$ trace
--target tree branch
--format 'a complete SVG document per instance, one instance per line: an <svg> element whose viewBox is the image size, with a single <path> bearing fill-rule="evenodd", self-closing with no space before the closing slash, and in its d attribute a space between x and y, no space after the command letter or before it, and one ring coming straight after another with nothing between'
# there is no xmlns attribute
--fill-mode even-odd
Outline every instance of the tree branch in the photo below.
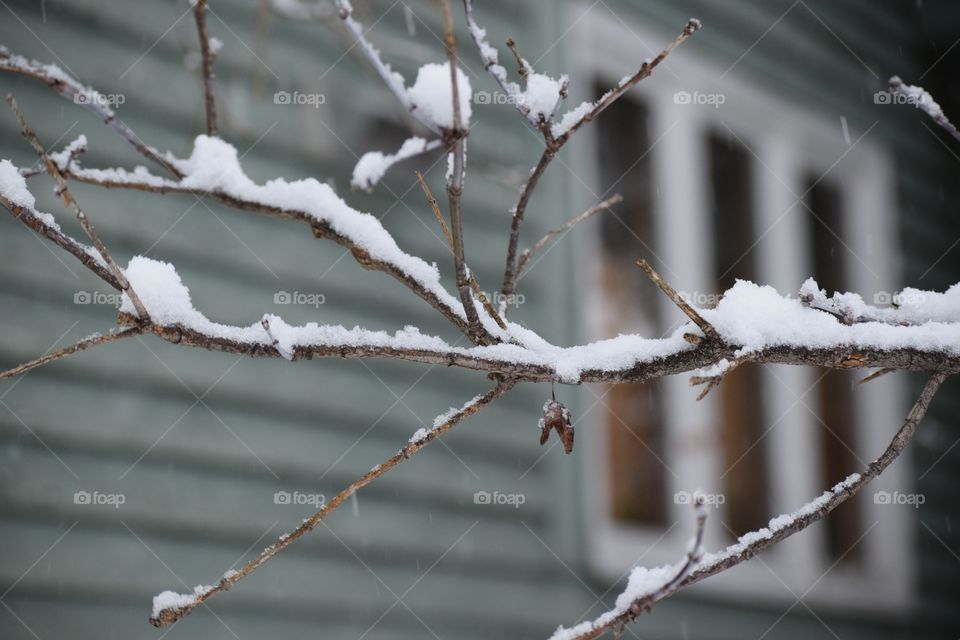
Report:
<svg viewBox="0 0 960 640"><path fill-rule="evenodd" d="M941 127L957 140L960 141L960 132L948 118L940 106L923 87L905 84L899 76L894 76L889 79L890 94L903 96L911 103L925 112Z"/></svg>
<svg viewBox="0 0 960 640"><path fill-rule="evenodd" d="M353 18L353 9L349 0L335 0L339 16L346 27L354 42L373 67L388 89L394 94L405 110L411 114L414 119L431 131L438 135L442 134L441 129L431 120L425 117L417 110L407 94L403 77L382 60L378 51L367 39L362 25Z"/></svg>
<svg viewBox="0 0 960 640"><path fill-rule="evenodd" d="M7 101L18 121L22 135L31 145L45 165L48 172L56 184L56 191L66 205L73 211L85 233L120 286L121 290L128 296L135 307L141 321L149 321L149 317L144 306L137 295L128 282L123 272L116 264L105 246L96 233L91 223L71 193L66 182L57 165L53 162L40 143L35 134L28 125L13 96L8 94Z"/></svg>
<svg viewBox="0 0 960 640"><path fill-rule="evenodd" d="M451 129L443 131L443 136L450 150L452 165L448 174L447 187L451 224L451 233L457 289L468 321L468 333L475 344L489 344L497 341L481 324L470 289L470 277L466 264L461 215L461 199L464 185L466 132L461 116L456 45L451 8L448 0L441 0L444 22L445 40L451 79L452 112L453 116Z"/></svg>
<svg viewBox="0 0 960 640"><path fill-rule="evenodd" d="M925 415L934 396L947 376L942 373L932 373L914 406L884 452L861 473L852 475L794 513L782 515L772 519L767 528L744 535L735 543L717 553L707 555L699 566L679 581L668 595L693 585L704 579L736 566L754 557L762 551L806 528L824 517L881 474L904 450ZM649 596L633 601L625 610L613 610L590 622L584 623L571 629L559 629L551 638L569 640L592 640L608 629L631 622L650 609L657 600Z"/></svg>
<svg viewBox="0 0 960 640"><path fill-rule="evenodd" d="M0 52L0 70L25 75L39 80L70 101L85 108L93 113L131 145L140 155L161 166L177 177L182 177L177 169L161 155L159 151L147 145L109 108L103 95L81 83L53 64L45 64L17 55Z"/></svg>
<svg viewBox="0 0 960 640"><path fill-rule="evenodd" d="M194 0L194 13L200 45L202 58L202 72L205 95L206 135L216 136L218 132L215 98L213 64L216 53L212 50L206 23L206 15L207 11L206 0Z"/></svg>
<svg viewBox="0 0 960 640"><path fill-rule="evenodd" d="M150 618L151 625L161 627L177 621L214 596L230 588L303 536L311 531L325 518L361 489L409 458L467 418L498 399L515 386L516 382L510 379L501 381L484 395L478 396L450 415L441 416L425 435L416 434L407 445L349 485L299 526L268 547L238 570L225 575L216 585L196 595L191 603L173 608L164 608Z"/></svg>
<svg viewBox="0 0 960 640"><path fill-rule="evenodd" d="M522 191L517 204L513 211L502 291L505 297L515 293L518 275L517 252L521 227L530 198L540 179L552 160L572 135L586 123L591 121L635 85L651 75L653 71L677 46L681 44L702 26L698 20L691 18L681 33L673 42L653 59L643 63L637 72L622 81L593 104L585 103L582 107L590 106L581 116L574 118L572 122L567 122L567 116L577 116L579 108L567 114L560 123L554 123L552 117L550 121L540 123L539 127L544 136L545 146L540 158L532 171ZM483 56L490 47L482 41L482 30L471 28ZM470 0L465 0L465 4L469 6ZM480 34L479 40L476 33Z"/></svg>
<svg viewBox="0 0 960 640"><path fill-rule="evenodd" d="M416 176L427 201L439 224L442 232L447 241L449 247L453 250L453 241L450 230L440 209L437 201L429 187L420 172L415 172ZM488 299L485 293L481 289L475 276L470 272L470 285L488 314L497 324L500 328L506 330L506 325Z"/></svg>
<svg viewBox="0 0 960 640"><path fill-rule="evenodd" d="M637 264L647 275L670 299L675 305L679 307L684 314L700 328L708 339L716 341L721 339L719 335L712 325L708 322L688 303L677 293L675 289L660 276L644 259L640 259Z"/></svg>
<svg viewBox="0 0 960 640"><path fill-rule="evenodd" d="M619 193L614 195L594 205L556 229L549 231L536 243L531 248L524 251L520 256L517 265L515 282L519 283L525 274L527 265L532 257L544 248L553 238L570 230L578 224L603 211L608 209L613 205L623 202L623 198Z"/></svg>
<svg viewBox="0 0 960 640"><path fill-rule="evenodd" d="M0 379L14 377L25 373L37 367L98 345L113 342L144 333L143 325L136 325L118 332L88 337L58 351L47 354L39 358L26 362L6 371L0 372Z"/></svg>

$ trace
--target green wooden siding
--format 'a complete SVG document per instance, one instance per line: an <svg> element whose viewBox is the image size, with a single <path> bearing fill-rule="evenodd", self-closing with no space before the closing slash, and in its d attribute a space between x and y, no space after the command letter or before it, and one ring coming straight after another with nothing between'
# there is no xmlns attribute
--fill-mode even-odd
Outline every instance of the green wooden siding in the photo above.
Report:
<svg viewBox="0 0 960 640"><path fill-rule="evenodd" d="M154 593L213 581L313 511L309 506L274 505L274 491L332 494L395 450L435 415L487 388L483 375L399 363L338 361L285 363L184 349L144 337L86 352L0 385L0 469L0 585L2 638L158 638L146 621ZM558 624L601 611L594 597L612 586L593 579L582 553L583 517L577 486L582 466L555 449L542 460L534 428L545 390L526 385L364 491L313 534L170 631L168 638L359 637L376 622L366 638L487 638L544 637ZM222 134L241 151L248 174L260 181L279 176L330 178L351 205L378 214L403 249L438 263L449 285L451 260L411 173L439 159L428 176L439 196L445 164L438 155L400 165L372 195L348 193L350 171L357 157L405 121L363 60L350 54L339 25L302 25L273 17L263 49L257 42L255 2L215 2L209 28L225 45L216 66ZM76 185L75 193L120 263L141 253L176 264L199 309L215 320L242 325L274 311L292 322L316 321L394 330L407 324L457 339L435 312L382 274L365 272L337 246L313 239L305 226L262 218L184 196L155 196ZM51 50L85 82L128 99L118 112L148 143L184 155L203 126L200 77L182 61L195 46L194 24L184 1L23 0L1 9L0 41L17 53L56 62ZM912 109L878 111L871 94L882 85L800 4L740 64L766 84L862 128L882 116L882 134L897 151L906 250L904 282L912 284L957 235L957 214L935 190L954 162L924 131ZM111 306L73 304L76 292L110 291L60 253L73 275L27 230L8 217L0 221L0 363L15 363L112 325ZM502 271L504 238L517 188L540 151L511 108L475 105L465 200L467 255L484 288L493 290ZM787 0L639 2L609 2L619 16L672 35L690 14L702 18L707 28L687 46L731 63L791 5ZM807 2L883 78L895 72L914 79L925 61L907 9L878 9L867 0L841 3ZM912 621L880 625L861 618L822 616L842 638L933 637L959 625L952 605L959 593L955 559L917 523L921 608ZM91 142L86 166L139 165L143 161L90 115L28 79L0 75L0 91L14 92L44 143L85 133ZM666 603L635 629L639 637L759 637L787 608L734 607L691 595ZM422 62L443 60L440 19L433 3L355 2L375 40L409 80ZM514 314L554 342L571 343L581 338L577 292L567 285L576 266L573 252L556 250L524 281L525 304ZM548 49L567 28L559 3L484 2L477 9L494 42L512 34L530 55ZM960 448L955 448L919 484L931 498L918 515L956 550L960 535L953 526ZM524 234L530 241L568 217L572 184L555 165L536 194ZM913 449L918 468L945 453L956 437L957 391L955 384L939 397L928 437ZM798 606L767 638L826 637L826 630ZM0 116L0 155L27 165L34 160L9 114ZM274 105L274 90L322 92L328 99L320 109ZM474 491L523 492L527 501L520 509L474 505ZM119 508L74 505L73 493L80 490L124 493L127 502ZM50 193L48 180L35 178L37 199L69 232L80 234ZM273 305L275 291L323 293L320 308ZM464 33L461 49L475 90L492 90ZM577 50L562 40L539 66L556 73ZM956 278L956 260L945 259L928 277L934 287Z"/></svg>

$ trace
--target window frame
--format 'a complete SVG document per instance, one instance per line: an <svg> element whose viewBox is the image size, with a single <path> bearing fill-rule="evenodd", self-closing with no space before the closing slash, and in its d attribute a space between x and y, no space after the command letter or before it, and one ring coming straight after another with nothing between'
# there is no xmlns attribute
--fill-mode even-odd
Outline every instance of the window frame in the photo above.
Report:
<svg viewBox="0 0 960 640"><path fill-rule="evenodd" d="M755 156L753 176L755 227L763 236L755 249L762 282L794 296L813 265L802 204L793 204L808 173L825 174L840 189L846 209L841 235L858 257L846 253L850 288L866 296L898 286L900 252L894 236L897 224L893 157L874 134L851 130L851 146L843 138L840 117L780 95L733 69L727 74L691 41L630 92L649 108L653 179L661 194L654 202L655 251L672 269L666 276L680 289L714 294L705 141L711 129L732 130ZM818 525L773 547L758 558L700 584L696 589L713 597L777 604L799 599L822 606L895 615L912 607L915 574L911 515L897 507L873 504L874 491L910 491L909 461L904 456L857 497L868 533L863 537L863 565L855 569L839 566L828 571L824 526ZM690 507L675 504L671 494L684 490L721 491L719 452L709 446L716 406L716 393L697 403L684 375L663 379L665 444L668 496L668 530L626 525L611 519L604 466L607 437L600 386L586 394L582 465L584 537L588 565L601 579L622 581L631 566L671 563L682 557L694 523ZM806 367L764 366L762 380L767 395L765 425L775 424L764 439L770 455L770 497L776 511L793 510L822 493L815 417L798 405L785 412L814 382L819 372ZM569 57L572 103L589 95L596 80L612 84L635 69L637 54L651 57L676 34L627 23L604 6L571 3L566 7L577 54ZM887 444L907 411L905 382L897 376L885 376L855 390L857 453L865 463L875 458ZM574 142L579 148L570 161L572 201L584 209L596 200L589 185L598 184L596 135L586 126ZM580 323L589 339L597 339L603 304L591 259L577 268L583 312ZM673 104L676 91L722 92L727 100L721 107ZM578 256L593 256L600 250L596 223L589 223L578 233ZM727 544L717 516L709 518L705 547L713 551ZM660 305L661 323L668 328L685 319L670 305ZM802 400L814 409L812 396Z"/></svg>

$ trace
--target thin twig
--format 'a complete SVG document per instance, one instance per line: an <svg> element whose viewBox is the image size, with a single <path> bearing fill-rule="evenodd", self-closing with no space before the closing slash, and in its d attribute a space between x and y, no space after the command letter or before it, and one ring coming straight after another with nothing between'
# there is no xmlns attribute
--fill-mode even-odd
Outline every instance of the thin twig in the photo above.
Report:
<svg viewBox="0 0 960 640"><path fill-rule="evenodd" d="M684 314L700 328L708 339L715 341L720 341L721 339L719 335L712 325L708 322L690 305L679 295L673 287L660 276L644 259L639 259L637 264L647 275L671 300L675 305L679 307Z"/></svg>
<svg viewBox="0 0 960 640"><path fill-rule="evenodd" d="M242 199L219 190L209 190L186 186L179 182L149 180L139 181L129 178L105 178L95 173L85 173L83 169L69 168L63 172L64 177L80 182L100 186L108 189L119 188L162 194L189 194L199 198L211 197L227 207L273 218L302 222L311 228L313 235L317 238L328 239L349 250L354 259L365 269L386 273L399 281L416 295L425 301L465 335L469 335L468 325L462 312L415 278L398 263L378 259L372 256L352 238L342 233L328 223L319 220L307 210L283 208L254 200Z"/></svg>
<svg viewBox="0 0 960 640"><path fill-rule="evenodd" d="M164 168L177 177L182 177L182 173L168 161L154 148L148 145L131 129L107 106L103 95L85 86L58 67L37 62L15 54L5 55L0 51L0 71L19 73L40 80L63 97L91 111L132 146L139 154Z"/></svg>
<svg viewBox="0 0 960 640"><path fill-rule="evenodd" d="M453 247L453 240L448 226L440 209L437 201L421 173L418 170L415 174L431 209L437 220L451 250ZM470 272L470 284L475 293L480 300L485 310L501 329L507 330L506 325L483 291L481 289L475 276Z"/></svg>
<svg viewBox="0 0 960 640"><path fill-rule="evenodd" d="M623 201L623 197L619 194L614 195L594 205L556 229L549 231L536 243L531 248L526 250L521 254L517 264L517 274L514 282L519 283L525 274L526 266L532 257L540 251L555 237L570 230L578 224L588 219L598 213L607 209L613 205Z"/></svg>
<svg viewBox="0 0 960 640"><path fill-rule="evenodd" d="M216 111L213 66L215 54L211 49L210 40L206 24L206 15L207 9L206 0L195 0L194 12L202 56L202 71L205 96L206 130L208 136L216 136L218 132Z"/></svg>
<svg viewBox="0 0 960 640"><path fill-rule="evenodd" d="M530 198L540 179L552 160L570 137L586 123L591 121L614 102L640 81L650 76L654 69L679 45L700 28L700 21L691 18L679 36L652 60L643 63L636 73L622 81L599 100L590 111L559 135L554 136L551 122L540 123L539 127L544 136L545 146L522 191L516 206L514 207L508 244L502 291L505 297L515 293L517 276L517 253L521 227ZM473 19L469 0L464 0L468 10L468 20ZM475 29L470 30L475 33L475 39L483 52L482 42L477 38Z"/></svg>
<svg viewBox="0 0 960 640"><path fill-rule="evenodd" d="M87 349L91 347L116 341L144 333L143 325L137 325L118 332L101 335L96 335L86 338L56 352L50 353L30 361L22 363L6 371L0 372L0 379L14 377L25 373L33 369L48 363Z"/></svg>
<svg viewBox="0 0 960 640"><path fill-rule="evenodd" d="M112 287L118 291L122 290L121 285L112 272L103 262L96 257L96 252L90 247L81 243L46 221L37 210L28 208L12 202L4 196L0 194L0 204L10 212L12 216L29 228L40 234L75 257L86 267Z"/></svg>
<svg viewBox="0 0 960 640"><path fill-rule="evenodd" d="M353 18L351 5L348 0L335 0L339 17L346 27L354 42L367 59L387 87L395 96L407 112L421 124L439 136L442 132L435 122L425 117L417 110L407 94L402 77L383 61L378 51L367 39L362 25Z"/></svg>
<svg viewBox="0 0 960 640"><path fill-rule="evenodd" d="M858 384L864 384L879 378L885 375L896 371L896 369L891 367L886 367L878 370L874 372L860 380Z"/></svg>
<svg viewBox="0 0 960 640"><path fill-rule="evenodd" d="M444 20L445 40L451 77L452 112L453 116L452 128L442 133L448 145L453 161L447 184L452 244L457 288L467 318L470 336L475 344L488 344L498 341L481 325L470 287L470 275L467 271L461 217L461 202L463 189L465 165L465 132L461 118L456 45L452 14L448 0L441 0Z"/></svg>
<svg viewBox="0 0 960 640"><path fill-rule="evenodd" d="M141 321L148 322L150 317L144 306L126 278L123 272L115 262L96 233L91 223L69 190L68 186L60 170L46 152L33 131L28 125L13 96L8 93L7 100L18 121L23 136L30 144L44 163L57 188L56 191L63 201L75 214L82 228L120 285L122 290L130 299Z"/></svg>
<svg viewBox="0 0 960 640"><path fill-rule="evenodd" d="M581 127L595 118L629 90L638 83L651 75L654 69L666 59L673 50L701 28L701 24L699 20L691 18L677 37L663 50L652 59L643 63L637 72L622 81L609 91L596 103L594 107L557 138L558 143L562 144L567 140Z"/></svg>
<svg viewBox="0 0 960 640"><path fill-rule="evenodd" d="M526 80L529 73L529 65L522 57L513 38L507 38L506 45L513 55L518 66L518 74L522 79Z"/></svg>
<svg viewBox="0 0 960 640"><path fill-rule="evenodd" d="M399 451L350 484L298 527L268 547L238 570L223 577L216 586L198 595L192 603L181 607L164 609L149 620L155 627L161 627L177 621L217 594L227 590L306 534L313 530L320 522L360 490L418 452L462 421L498 399L515 386L516 381L507 379L500 382L485 394L474 399L444 421L427 432L426 436L410 442Z"/></svg>
<svg viewBox="0 0 960 640"><path fill-rule="evenodd" d="M502 293L506 297L516 293L518 267L517 262L517 255L520 233L526 209L530 199L541 177L558 151L558 147L555 142L548 142L541 155L540 159L529 176L524 186L516 206L514 207L508 241Z"/></svg>
<svg viewBox="0 0 960 640"><path fill-rule="evenodd" d="M932 373L928 379L919 397L900 428L882 454L859 474L855 474L822 495L799 512L774 518L763 533L752 532L742 536L738 542L717 553L712 554L677 584L671 594L749 560L765 549L803 530L823 518L844 502L855 495L866 485L881 474L904 450L926 413L933 398L947 376L943 373ZM606 615L583 625L585 630L575 636L563 635L574 640L592 640L611 628L635 620L637 616L650 610L654 602L647 602L636 608L632 606L615 616Z"/></svg>
<svg viewBox="0 0 960 640"><path fill-rule="evenodd" d="M708 395L710 391L719 386L723 379L733 371L745 363L750 362L754 362L758 359L759 354L755 352L750 352L729 362L725 369L720 373L716 375L702 376L692 376L688 382L692 386L707 385L695 399L699 402Z"/></svg>

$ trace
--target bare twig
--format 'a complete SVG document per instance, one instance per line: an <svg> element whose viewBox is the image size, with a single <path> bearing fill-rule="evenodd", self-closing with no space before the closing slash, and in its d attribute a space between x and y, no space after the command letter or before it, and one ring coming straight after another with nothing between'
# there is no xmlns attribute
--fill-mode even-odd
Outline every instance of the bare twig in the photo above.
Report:
<svg viewBox="0 0 960 640"><path fill-rule="evenodd" d="M733 371L743 364L749 362L756 362L760 355L756 352L750 352L729 362L723 370L723 371L715 375L699 376L692 376L689 381L691 386L697 386L706 384L706 386L695 400L700 401L708 395L715 387L719 386L723 379Z"/></svg>
<svg viewBox="0 0 960 640"><path fill-rule="evenodd" d="M523 79L527 79L530 68L528 63L521 56L515 42L512 38L507 38L506 45L513 55L518 66L518 75Z"/></svg>
<svg viewBox="0 0 960 640"><path fill-rule="evenodd" d="M858 384L864 384L879 378L889 373L896 371L896 368L885 367L887 368L882 368L874 372L860 380Z"/></svg>
<svg viewBox="0 0 960 640"><path fill-rule="evenodd" d="M177 177L181 177L181 173L154 148L147 145L108 107L103 95L85 86L54 65L40 63L15 54L6 55L0 52L0 71L18 73L40 80L65 98L91 111L132 146L138 153L161 166Z"/></svg>
<svg viewBox="0 0 960 640"><path fill-rule="evenodd" d="M820 520L844 502L855 495L866 485L881 474L904 450L925 415L934 396L946 377L944 373L933 373L929 378L914 406L884 452L861 473L849 477L797 512L772 519L766 530L747 534L738 541L720 552L709 555L692 571L678 581L671 593L693 585L706 578L727 570L752 558L765 549L805 529L812 524ZM606 615L576 628L577 634L571 637L575 640L592 640L607 630L634 620L642 613L649 611L653 602L647 602L636 608L632 606L616 615Z"/></svg>
<svg viewBox="0 0 960 640"><path fill-rule="evenodd" d="M354 42L373 67L386 86L395 96L407 112L421 124L438 135L442 133L439 127L428 118L422 116L420 112L411 101L406 91L402 77L396 72L392 70L388 64L384 63L378 51L367 39L362 25L353 18L352 7L348 0L335 0L339 16L346 27Z"/></svg>
<svg viewBox="0 0 960 640"><path fill-rule="evenodd" d="M356 261L365 269L382 272L392 276L429 304L466 336L469 328L464 314L414 278L399 265L373 257L348 236L304 210L277 207L251 200L241 199L218 190L213 191L186 186L180 182L109 178L68 167L63 176L82 183L97 185L106 188L121 188L161 194L189 194L201 198L210 197L231 208L274 218L299 221L309 226L316 238L328 239L349 250Z"/></svg>
<svg viewBox="0 0 960 640"><path fill-rule="evenodd" d="M181 607L164 609L150 619L151 624L160 627L177 621L217 594L227 590L303 536L311 531L325 518L361 489L409 458L467 418L498 399L515 386L516 382L508 379L499 382L493 389L471 401L427 432L425 436L412 441L397 452L356 480L335 496L313 515L305 520L301 525L268 547L238 570L223 577L216 586L198 595L191 604Z"/></svg>
<svg viewBox="0 0 960 640"><path fill-rule="evenodd" d="M614 195L592 206L560 227L547 232L538 242L521 254L517 264L517 273L515 281L518 284L525 274L526 266L532 257L544 248L553 238L570 230L578 224L618 203L623 202L623 198L619 193Z"/></svg>
<svg viewBox="0 0 960 640"><path fill-rule="evenodd" d="M82 264L115 289L122 290L121 284L104 262L98 259L96 252L90 247L79 242L56 227L47 223L38 211L19 205L0 195L0 204L22 223L48 239L78 259Z"/></svg>
<svg viewBox="0 0 960 640"><path fill-rule="evenodd" d="M416 176L427 201L440 226L449 246L452 251L453 245L453 241L450 230L440 209L437 201L429 187L420 172L415 172ZM483 305L485 310L501 329L507 330L506 325L488 299L485 293L481 289L475 276L470 272L470 283L471 287Z"/></svg>
<svg viewBox="0 0 960 640"><path fill-rule="evenodd" d="M212 49L206 23L207 0L195 0L194 12L202 56L202 71L205 96L206 129L207 135L216 136L218 132L215 97L213 63L216 54Z"/></svg>
<svg viewBox="0 0 960 640"><path fill-rule="evenodd" d="M545 146L522 191L512 216L502 291L505 297L515 293L518 272L517 265L517 252L521 227L530 198L544 172L559 151L575 132L598 115L640 81L650 76L653 71L675 48L700 28L700 21L691 18L681 33L673 42L652 60L644 62L636 73L622 81L595 103L591 110L558 135L554 134L551 122L540 123L540 129L544 136ZM471 27L483 55L483 40L478 40L475 29ZM472 13L470 9L470 0L464 0L468 10L468 21Z"/></svg>
<svg viewBox="0 0 960 640"><path fill-rule="evenodd" d="M451 77L452 112L453 116L452 129L442 132L452 158L452 167L449 173L447 186L452 244L457 288L467 318L469 335L475 344L488 344L496 341L480 322L470 288L470 277L466 264L461 215L461 201L463 189L465 166L465 138L466 134L461 117L456 46L452 14L448 0L441 0L444 18L445 40Z"/></svg>
<svg viewBox="0 0 960 640"><path fill-rule="evenodd" d="M25 373L37 367L98 345L114 342L126 338L142 334L145 327L137 325L118 332L92 336L79 341L65 348L21 364L0 373L0 379L14 377Z"/></svg>
<svg viewBox="0 0 960 640"><path fill-rule="evenodd" d="M660 276L645 259L641 259L636 263L647 275L671 300L675 305L679 307L684 314L700 328L708 339L715 341L720 341L720 336L709 322L708 322L689 304L676 291L673 287Z"/></svg>
<svg viewBox="0 0 960 640"><path fill-rule="evenodd" d="M44 163L57 188L57 192L64 202L74 213L84 231L106 264L123 291L130 299L139 316L141 321L149 321L149 315L136 293L131 287L123 272L115 262L98 236L89 220L69 190L66 181L57 166L51 159L39 142L35 134L28 125L13 96L8 94L7 100L18 121L23 136L30 144Z"/></svg>
<svg viewBox="0 0 960 640"><path fill-rule="evenodd" d="M567 130L557 137L557 142L561 145L581 127L595 118L635 85L652 74L653 70L668 57L673 50L701 28L701 24L699 20L691 18L677 37L663 50L652 59L643 63L637 72L620 82L597 101L593 108L567 129Z"/></svg>

